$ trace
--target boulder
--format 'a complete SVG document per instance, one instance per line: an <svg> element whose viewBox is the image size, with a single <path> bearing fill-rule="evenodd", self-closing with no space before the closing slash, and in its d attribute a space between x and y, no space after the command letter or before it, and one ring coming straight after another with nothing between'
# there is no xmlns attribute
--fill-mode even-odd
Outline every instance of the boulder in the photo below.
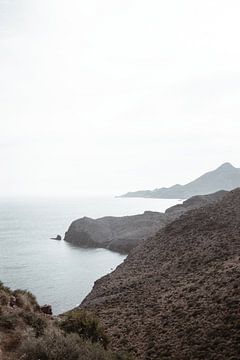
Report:
<svg viewBox="0 0 240 360"><path fill-rule="evenodd" d="M40 307L40 311L45 314L50 315L52 315L53 314L51 305L44 305Z"/></svg>

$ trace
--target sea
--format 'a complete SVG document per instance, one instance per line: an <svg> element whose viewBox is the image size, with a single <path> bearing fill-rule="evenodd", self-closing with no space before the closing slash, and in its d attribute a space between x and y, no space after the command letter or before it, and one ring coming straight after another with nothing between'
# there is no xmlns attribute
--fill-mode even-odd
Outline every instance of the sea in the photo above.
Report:
<svg viewBox="0 0 240 360"><path fill-rule="evenodd" d="M112 271L123 262L126 256L103 249L83 249L62 241L50 240L59 234L63 237L72 221L85 216L96 218L106 216L120 216L140 214L147 210L156 211L164 211L169 207L180 202L176 200L147 199L133 198L93 197L91 198L59 199L36 198L0 199L0 281L14 289L25 289L35 294L40 305L51 304L54 314L59 314L78 306L91 290L96 280Z"/></svg>

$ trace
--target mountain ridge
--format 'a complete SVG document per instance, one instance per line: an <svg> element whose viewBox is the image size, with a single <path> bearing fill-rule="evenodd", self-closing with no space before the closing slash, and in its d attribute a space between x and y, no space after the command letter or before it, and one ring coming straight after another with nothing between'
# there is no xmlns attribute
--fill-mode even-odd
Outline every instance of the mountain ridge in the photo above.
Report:
<svg viewBox="0 0 240 360"><path fill-rule="evenodd" d="M228 162L226 162L220 166L216 169L208 172L202 175L196 179L184 185L176 184L168 188L169 187L158 188L154 190L142 190L133 192L129 192L125 194L119 197L132 197L155 198L169 199L173 198L186 199L196 195L205 195L213 193L222 190L230 191L240 186L240 168L237 168Z"/></svg>

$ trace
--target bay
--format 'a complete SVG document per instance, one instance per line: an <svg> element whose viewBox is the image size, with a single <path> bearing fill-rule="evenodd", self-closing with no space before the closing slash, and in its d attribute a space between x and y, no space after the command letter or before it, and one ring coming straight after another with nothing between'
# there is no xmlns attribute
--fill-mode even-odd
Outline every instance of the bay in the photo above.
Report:
<svg viewBox="0 0 240 360"><path fill-rule="evenodd" d="M67 199L20 199L0 199L0 280L12 288L19 288L29 290L35 294L40 304L51 304L55 315L68 310L79 304L90 291L95 281L113 270L126 258L122 255L103 249L82 249L61 241L49 240L58 234L64 235L72 221L84 216L96 218L104 216L119 216L139 214L147 210L162 211L178 202L177 200L171 200L99 197L93 198Z"/></svg>

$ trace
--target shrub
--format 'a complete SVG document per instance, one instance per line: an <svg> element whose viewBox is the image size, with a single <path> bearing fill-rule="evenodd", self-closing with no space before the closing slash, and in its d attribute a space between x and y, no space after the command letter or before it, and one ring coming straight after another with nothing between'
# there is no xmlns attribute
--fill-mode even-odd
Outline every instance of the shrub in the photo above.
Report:
<svg viewBox="0 0 240 360"><path fill-rule="evenodd" d="M89 340L93 343L100 343L106 350L109 341L102 327L100 326L99 321L94 315L88 312L83 310L73 311L67 314L60 324L60 328L64 330L67 333L75 333L85 340Z"/></svg>
<svg viewBox="0 0 240 360"><path fill-rule="evenodd" d="M16 289L18 290L13 291L13 296L15 296L16 300L16 305L21 308L31 309L35 310L39 310L40 308L37 302L36 298L31 292L24 290Z"/></svg>
<svg viewBox="0 0 240 360"><path fill-rule="evenodd" d="M12 314L5 314L1 315L0 316L0 328L8 329L9 330L14 329L17 324L17 322L18 320L16 315Z"/></svg>
<svg viewBox="0 0 240 360"><path fill-rule="evenodd" d="M11 293L11 291L9 287L4 286L4 285L0 280L0 290L1 290L10 295Z"/></svg>
<svg viewBox="0 0 240 360"><path fill-rule="evenodd" d="M22 340L22 336L21 332L17 331L17 332L10 333L12 334L8 336L4 343L4 349L7 351L15 351L20 345Z"/></svg>
<svg viewBox="0 0 240 360"><path fill-rule="evenodd" d="M134 360L134 358L132 357L133 356L127 353L125 353L119 352L121 353L116 353L112 355L112 359L115 360Z"/></svg>
<svg viewBox="0 0 240 360"><path fill-rule="evenodd" d="M34 329L35 333L35 336L38 337L42 336L44 333L45 328L46 330L47 325L47 321L43 317L38 314L31 312L23 311L20 315L26 324L30 326Z"/></svg>
<svg viewBox="0 0 240 360"><path fill-rule="evenodd" d="M8 306L9 300L9 296L3 289L1 290L0 288L0 305L6 306L7 304Z"/></svg>
<svg viewBox="0 0 240 360"><path fill-rule="evenodd" d="M77 334L69 334L65 335L60 331L52 330L47 332L44 336L37 339L35 338L28 338L23 344L21 350L21 354L25 360L118 360L117 358L113 358L111 353L104 350L100 345L87 342L82 339L81 340Z"/></svg>
<svg viewBox="0 0 240 360"><path fill-rule="evenodd" d="M22 355L24 355L24 360L59 360L57 359L66 360L77 360L79 356L79 349L78 344L76 340L73 336L66 337L60 332L54 331L47 332L43 337L38 338L34 338L30 337L23 343L21 350Z"/></svg>

